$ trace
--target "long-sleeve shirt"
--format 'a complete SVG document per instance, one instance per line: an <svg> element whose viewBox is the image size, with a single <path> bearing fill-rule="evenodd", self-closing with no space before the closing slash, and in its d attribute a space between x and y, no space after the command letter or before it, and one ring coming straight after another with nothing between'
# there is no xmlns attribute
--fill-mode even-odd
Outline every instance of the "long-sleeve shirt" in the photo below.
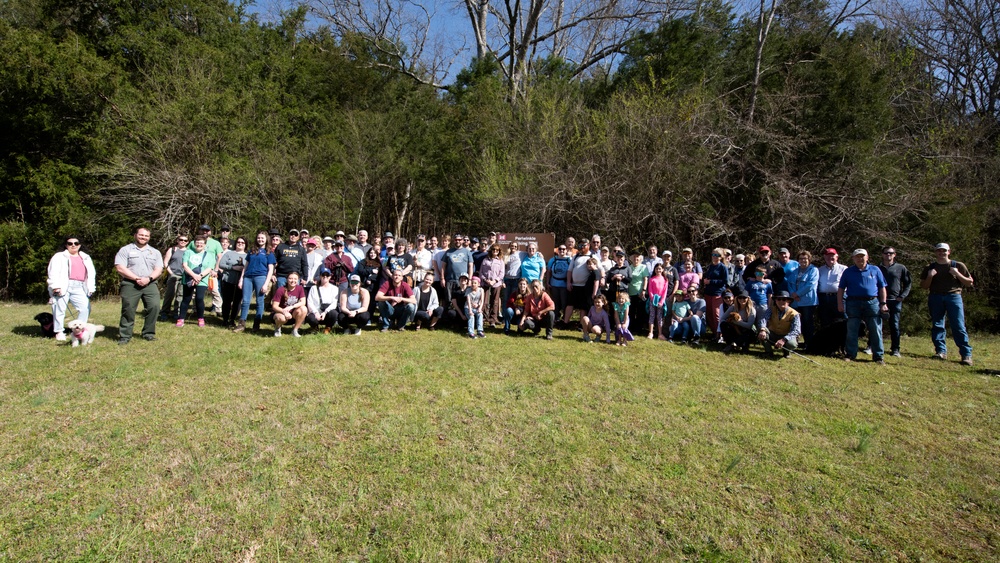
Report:
<svg viewBox="0 0 1000 563"><path fill-rule="evenodd" d="M879 269L881 270L886 281L887 296L887 300L892 301L901 301L908 297L912 286L912 282L910 274L907 268L901 264L894 262L891 266L879 265Z"/></svg>
<svg viewBox="0 0 1000 563"><path fill-rule="evenodd" d="M502 285L505 273L505 264L501 258L485 258L480 267L479 274L483 281L484 285L494 288L500 287Z"/></svg>
<svg viewBox="0 0 1000 563"><path fill-rule="evenodd" d="M725 310L723 316L723 320L727 320L732 312L736 312L740 314L741 320L734 323L735 325L745 329L750 329L755 326L756 318L756 308L741 311L735 303Z"/></svg>
<svg viewBox="0 0 1000 563"><path fill-rule="evenodd" d="M729 280L729 271L723 263L711 264L706 267L704 273L704 285L703 294L713 296L721 296L725 290Z"/></svg>
<svg viewBox="0 0 1000 563"><path fill-rule="evenodd" d="M782 336L786 339L797 339L801 333L801 315L797 314L793 316L791 323L791 327L788 333ZM773 308L767 306L758 316L758 330L767 327L772 315Z"/></svg>
<svg viewBox="0 0 1000 563"><path fill-rule="evenodd" d="M339 290L338 286L332 283L327 283L325 286L321 285L316 285L309 293L307 299L307 308L308 312L316 315L329 312L337 309L339 304Z"/></svg>
<svg viewBox="0 0 1000 563"><path fill-rule="evenodd" d="M818 293L837 293L839 288L840 279L847 267L847 266L837 263L832 268L828 267L824 264L818 268Z"/></svg>
<svg viewBox="0 0 1000 563"><path fill-rule="evenodd" d="M798 296L792 303L793 308L804 306L814 306L818 304L817 290L819 277L818 269L814 265L810 265L806 268L799 268L792 277L787 278L788 286L788 292Z"/></svg>

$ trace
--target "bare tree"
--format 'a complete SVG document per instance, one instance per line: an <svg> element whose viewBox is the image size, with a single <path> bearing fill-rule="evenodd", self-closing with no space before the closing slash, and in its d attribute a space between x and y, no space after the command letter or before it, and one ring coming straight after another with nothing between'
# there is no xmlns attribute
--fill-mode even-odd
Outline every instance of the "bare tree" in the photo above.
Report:
<svg viewBox="0 0 1000 563"><path fill-rule="evenodd" d="M886 23L899 28L906 36L927 58L929 75L938 82L942 96L960 112L977 114L1000 120L1000 6L995 0L924 0L917 5L899 0L886 0L879 12Z"/></svg>
<svg viewBox="0 0 1000 563"><path fill-rule="evenodd" d="M571 64L574 75L582 74L622 50L625 43L635 32L649 27L659 20L690 8L690 0L462 0L461 9L468 21L476 56L482 59L490 56L499 63L508 82L512 99L524 97L535 60L553 57L562 59ZM311 8L343 36L361 34L377 51L393 61L392 67L422 82L440 87L440 76L449 64L466 49L465 34L448 29L439 34L435 32L435 20L447 18L430 7L434 3L423 0L310 0Z"/></svg>

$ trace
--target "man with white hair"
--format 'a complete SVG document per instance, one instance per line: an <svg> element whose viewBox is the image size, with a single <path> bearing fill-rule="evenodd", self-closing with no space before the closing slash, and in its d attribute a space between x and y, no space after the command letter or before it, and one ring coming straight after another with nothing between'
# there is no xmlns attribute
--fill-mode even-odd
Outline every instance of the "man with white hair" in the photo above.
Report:
<svg viewBox="0 0 1000 563"><path fill-rule="evenodd" d="M365 257L372 245L368 243L369 234L366 230L362 229L357 232L358 245L362 250Z"/></svg>
<svg viewBox="0 0 1000 563"><path fill-rule="evenodd" d="M942 360L946 359L947 350L945 340L946 335L945 322L946 314L952 330L953 338L960 351L962 365L972 366L972 349L965 325L962 289L973 286L974 281L965 264L950 259L950 246L946 243L939 243L935 248L935 261L924 268L920 276L922 288L929 290L928 301L932 324L931 336L935 349L935 357Z"/></svg>
<svg viewBox="0 0 1000 563"><path fill-rule="evenodd" d="M845 360L854 361L857 355L860 324L864 322L867 326L873 362L883 366L882 313L888 313L886 281L880 269L876 266L868 264L868 253L864 248L855 249L852 255L853 265L845 270L840 280L837 297L838 303L838 311L847 315L847 332L845 340Z"/></svg>

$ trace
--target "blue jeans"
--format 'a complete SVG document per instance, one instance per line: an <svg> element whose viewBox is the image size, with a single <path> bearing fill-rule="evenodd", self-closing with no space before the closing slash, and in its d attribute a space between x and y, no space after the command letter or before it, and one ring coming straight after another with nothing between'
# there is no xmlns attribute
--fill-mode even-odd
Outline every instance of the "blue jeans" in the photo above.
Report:
<svg viewBox="0 0 1000 563"><path fill-rule="evenodd" d="M467 322L468 332L470 335L476 333L483 332L483 315L479 310L474 310L469 313Z"/></svg>
<svg viewBox="0 0 1000 563"><path fill-rule="evenodd" d="M891 342L890 351L894 352L900 350L900 325L902 305L902 301L894 300L887 301L888 313L888 322L890 333Z"/></svg>
<svg viewBox="0 0 1000 563"><path fill-rule="evenodd" d="M276 275L276 282L275 289L282 288L280 287L285 287L287 284L287 276L278 275L277 277Z"/></svg>
<svg viewBox="0 0 1000 563"><path fill-rule="evenodd" d="M942 354L947 352L945 341L946 337L945 320L946 315L952 330L953 339L960 352L962 358L971 357L972 351L964 319L964 307L961 294L929 294L928 302L932 325L931 336L935 349L935 353Z"/></svg>
<svg viewBox="0 0 1000 563"><path fill-rule="evenodd" d="M257 304L256 308L255 317L259 320L263 318L265 307L265 296L262 291L267 279L266 275L258 276L244 276L242 289L243 295L240 320L245 322L248 316L251 298L255 296Z"/></svg>
<svg viewBox="0 0 1000 563"><path fill-rule="evenodd" d="M705 325L701 317L695 316L678 324L670 336L675 339L684 340L691 338L700 338L704 331Z"/></svg>
<svg viewBox="0 0 1000 563"><path fill-rule="evenodd" d="M868 340L871 348L873 362L883 359L884 352L882 336L882 319L879 309L879 303L877 297L870 300L845 300L845 311L847 315L847 329L845 343L845 351L846 357L853 359L858 355L858 341L860 326L863 321L866 325L868 330Z"/></svg>
<svg viewBox="0 0 1000 563"><path fill-rule="evenodd" d="M411 303L406 303L395 306L386 301L380 301L378 305L380 317L381 328L387 329L392 328L396 329L403 328L411 321L416 311L416 305Z"/></svg>

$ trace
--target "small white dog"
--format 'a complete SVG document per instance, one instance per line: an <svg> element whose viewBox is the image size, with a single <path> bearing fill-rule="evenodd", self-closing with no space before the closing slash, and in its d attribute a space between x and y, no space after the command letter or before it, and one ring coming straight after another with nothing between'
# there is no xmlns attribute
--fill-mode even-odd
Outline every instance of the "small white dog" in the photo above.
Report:
<svg viewBox="0 0 1000 563"><path fill-rule="evenodd" d="M72 330L72 335L71 339L73 348L82 345L88 345L93 342L98 332L104 331L105 327L102 325L98 325L82 322L78 320L72 320L65 325Z"/></svg>

